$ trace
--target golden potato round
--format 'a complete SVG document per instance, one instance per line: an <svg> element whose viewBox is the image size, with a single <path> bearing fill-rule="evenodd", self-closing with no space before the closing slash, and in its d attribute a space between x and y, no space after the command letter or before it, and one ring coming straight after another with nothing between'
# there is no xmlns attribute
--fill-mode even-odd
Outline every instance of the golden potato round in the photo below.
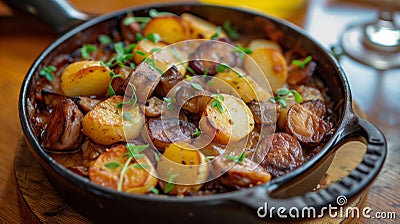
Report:
<svg viewBox="0 0 400 224"><path fill-rule="evenodd" d="M202 117L206 118L205 122L200 122L200 126L204 133L209 134L215 132L215 141L223 144L227 144L230 142L236 142L242 139L248 135L254 128L254 119L252 114L250 110L246 104L240 99L234 96L226 94L220 94L223 96L223 100L220 101L222 111L217 107L213 103L218 97L210 101L203 112Z"/></svg>
<svg viewBox="0 0 400 224"><path fill-rule="evenodd" d="M159 17L151 18L153 19L149 22L148 22L143 31L144 35L145 36L151 33L155 33L159 34L162 40L169 43L174 43L188 39L186 33L187 33L184 25L179 17L173 16L161 16L163 17Z"/></svg>
<svg viewBox="0 0 400 224"><path fill-rule="evenodd" d="M271 87L273 91L275 91L283 86L286 81L288 74L287 64L285 59L281 52L277 50L269 48L258 48L253 51L250 55L250 57L244 57L244 68L248 74L256 73L260 72L258 68L251 59L253 59L267 78Z"/></svg>
<svg viewBox="0 0 400 224"><path fill-rule="evenodd" d="M248 45L248 48L253 51L260 48L268 48L277 50L280 52L282 52L282 49L280 45L276 42L271 40L263 39L254 39L250 41Z"/></svg>
<svg viewBox="0 0 400 224"><path fill-rule="evenodd" d="M133 107L129 105L124 106L124 109L116 107L118 106L116 105L124 100L122 96L114 96L99 103L90 111L85 115L82 121L82 132L98 144L109 145L118 142L136 138L140 133L142 126L144 125L145 119L138 106ZM129 113L132 119L128 120L123 118L123 113Z"/></svg>
<svg viewBox="0 0 400 224"><path fill-rule="evenodd" d="M177 142L169 145L166 149L158 162L157 173L160 179L160 185L164 192L170 194L183 194L187 192L191 192L198 191L201 187L203 183L207 181L209 171L206 159L203 153L187 143L181 142Z"/></svg>
<svg viewBox="0 0 400 224"><path fill-rule="evenodd" d="M187 25L188 29L188 34L190 38L195 39L201 39L203 38L208 39L212 38L210 37L215 34L217 29L217 26L205 20L193 15L188 13L185 13L181 15L183 22ZM227 35L222 29L219 36L220 37L227 37Z"/></svg>
<svg viewBox="0 0 400 224"><path fill-rule="evenodd" d="M110 73L110 69L102 64L98 61L80 61L71 64L66 67L61 76L61 89L65 95L69 97L78 96L105 95L108 89L110 79L111 79Z"/></svg>
<svg viewBox="0 0 400 224"><path fill-rule="evenodd" d="M164 44L166 43L158 42L156 43L150 40L146 39L143 39L138 42L133 50L133 59L136 64L140 64L142 61L153 53L152 50L154 51L154 49L160 49L168 45Z"/></svg>

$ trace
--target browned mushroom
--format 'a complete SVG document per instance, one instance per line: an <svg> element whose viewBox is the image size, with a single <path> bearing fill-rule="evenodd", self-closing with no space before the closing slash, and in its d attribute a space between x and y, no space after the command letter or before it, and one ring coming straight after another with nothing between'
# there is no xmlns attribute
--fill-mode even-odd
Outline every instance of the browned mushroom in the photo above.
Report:
<svg viewBox="0 0 400 224"><path fill-rule="evenodd" d="M75 96L77 97L73 97L74 102L75 102L80 109L85 112L88 112L93 109L96 104L100 102L100 100L91 98L89 97L79 96Z"/></svg>
<svg viewBox="0 0 400 224"><path fill-rule="evenodd" d="M254 119L257 124L274 124L277 120L277 108L276 104L269 102L265 102L253 101L248 104L249 108L253 115Z"/></svg>
<svg viewBox="0 0 400 224"><path fill-rule="evenodd" d="M330 129L330 124L310 111L300 104L295 104L288 111L286 127L287 132L291 134L297 138L301 142L308 145L314 145L319 144L324 137Z"/></svg>
<svg viewBox="0 0 400 224"><path fill-rule="evenodd" d="M194 70L200 74L204 74L206 70L209 75L215 75L217 72L217 66L222 63L231 67L239 66L240 62L240 56L233 51L234 47L229 45L229 43L224 43L216 41L207 41L199 46L193 55L189 64Z"/></svg>
<svg viewBox="0 0 400 224"><path fill-rule="evenodd" d="M157 86L155 90L155 91L158 95L162 97L166 96L171 89L176 85L183 80L183 76L175 66L173 66L169 69L161 76L160 81Z"/></svg>

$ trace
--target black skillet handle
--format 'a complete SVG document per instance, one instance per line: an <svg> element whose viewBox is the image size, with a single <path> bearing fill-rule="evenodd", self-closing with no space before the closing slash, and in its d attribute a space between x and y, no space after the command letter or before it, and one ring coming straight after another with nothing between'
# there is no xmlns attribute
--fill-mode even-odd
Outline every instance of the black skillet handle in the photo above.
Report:
<svg viewBox="0 0 400 224"><path fill-rule="evenodd" d="M88 14L83 13L79 11L66 0L14 0L4 0L11 8L23 11L28 13L38 18L51 26L56 31L59 33L63 33L69 30L90 18Z"/></svg>
<svg viewBox="0 0 400 224"><path fill-rule="evenodd" d="M324 211L330 206L341 206L346 204L348 199L352 199L368 187L373 181L378 174L383 165L387 151L386 139L379 129L365 120L354 116L354 123L344 130L336 144L336 146L340 145L350 139L360 139L367 144L367 150L362 161L352 172L342 179L334 183L329 187L312 192L307 193L303 195L286 198L273 198L269 195L270 187L260 188L255 188L247 193L231 199L237 203L243 204L251 208L258 217L263 218L313 218L308 215L310 210L315 209L317 215ZM299 211L300 217L296 216L296 211ZM303 209L305 217L302 214Z"/></svg>

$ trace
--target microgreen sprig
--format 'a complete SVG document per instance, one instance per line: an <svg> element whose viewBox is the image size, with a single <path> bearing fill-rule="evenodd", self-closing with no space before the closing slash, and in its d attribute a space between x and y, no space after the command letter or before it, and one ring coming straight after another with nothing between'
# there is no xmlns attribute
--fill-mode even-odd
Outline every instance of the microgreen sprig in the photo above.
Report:
<svg viewBox="0 0 400 224"><path fill-rule="evenodd" d="M106 45L107 45L113 42L111 38L109 36L102 34L100 36L99 34L98 40L101 44Z"/></svg>
<svg viewBox="0 0 400 224"><path fill-rule="evenodd" d="M239 163L243 162L245 158L245 152L242 152L239 156L225 155L225 158L233 161Z"/></svg>
<svg viewBox="0 0 400 224"><path fill-rule="evenodd" d="M211 106L212 108L216 108L221 112L219 113L223 113L223 108L222 103L224 100L224 96L220 94L213 94L212 96L214 97L213 101L211 102Z"/></svg>
<svg viewBox="0 0 400 224"><path fill-rule="evenodd" d="M119 102L117 105L118 108L122 108L123 105L127 105L131 104L132 106L132 108L136 106L137 101L136 90L135 86L133 84L129 83L130 88L131 86L132 94L129 100L127 101Z"/></svg>
<svg viewBox="0 0 400 224"><path fill-rule="evenodd" d="M240 39L239 38L240 36L237 30L232 26L230 21L228 20L224 22L223 27L223 28L231 39L234 40Z"/></svg>
<svg viewBox="0 0 400 224"><path fill-rule="evenodd" d="M42 76L44 76L47 80L51 82L52 81L54 80L54 72L58 69L54 66L50 65L51 66L45 66L39 71L39 75Z"/></svg>
<svg viewBox="0 0 400 224"><path fill-rule="evenodd" d="M222 63L218 65L216 69L217 72L219 73L223 73L229 71L227 72L231 71L236 74L237 74L239 78L240 78L244 77L238 72L228 65L224 63Z"/></svg>
<svg viewBox="0 0 400 224"><path fill-rule="evenodd" d="M116 56L115 56L112 58L106 63L104 63L105 66L110 67L110 68L115 66L116 65L121 66L121 67L125 66L125 63L128 63L133 56L132 51L136 45L135 43L131 44L126 47L125 48L122 42L120 42L114 44L114 51L116 52Z"/></svg>
<svg viewBox="0 0 400 224"><path fill-rule="evenodd" d="M215 31L215 32L210 38L210 39L214 39L219 37L222 30L223 29L219 26L218 26Z"/></svg>
<svg viewBox="0 0 400 224"><path fill-rule="evenodd" d="M168 176L167 184L165 185L164 189L164 193L166 193L166 194L170 192L174 187L174 183L175 179L178 175L179 174L174 174L172 173L172 169L170 169L167 174Z"/></svg>
<svg viewBox="0 0 400 224"><path fill-rule="evenodd" d="M306 65L310 62L311 62L312 58L312 56L308 56L303 60L292 60L292 64L294 64L301 68L302 69L304 69Z"/></svg>
<svg viewBox="0 0 400 224"><path fill-rule="evenodd" d="M169 109L172 110L174 109L174 97L165 97L162 99L166 102Z"/></svg>
<svg viewBox="0 0 400 224"><path fill-rule="evenodd" d="M158 43L161 39L160 35L157 33L149 33L146 35L146 39L147 39L155 43Z"/></svg>
<svg viewBox="0 0 400 224"><path fill-rule="evenodd" d="M195 89L199 91L204 91L203 87L199 84L197 83L191 82L191 86Z"/></svg>
<svg viewBox="0 0 400 224"><path fill-rule="evenodd" d="M199 137L200 136L202 132L201 132L197 127L194 133L192 133L193 138L194 137Z"/></svg>
<svg viewBox="0 0 400 224"><path fill-rule="evenodd" d="M129 16L131 17L127 17L123 20L123 24L126 26L132 25L131 24L136 22L139 23L147 23L152 19L148 17L137 17Z"/></svg>
<svg viewBox="0 0 400 224"><path fill-rule="evenodd" d="M300 103L302 102L302 96L295 90L290 90L286 88L282 88L278 90L277 89L276 95L278 96L274 97L271 97L269 100L270 102L277 103L281 104L284 108L285 107L287 106L287 98L291 96L294 96L295 102Z"/></svg>
<svg viewBox="0 0 400 224"><path fill-rule="evenodd" d="M89 54L97 50L97 47L95 45L89 44L85 44L87 45L83 45L79 50L81 54L82 58L86 59L91 55Z"/></svg>
<svg viewBox="0 0 400 224"><path fill-rule="evenodd" d="M140 153L150 145L136 145L131 143L127 143L126 146L126 147L128 151L127 156L128 154L128 158L122 168L121 171L118 183L117 190L120 191L122 190L122 187L124 176L126 172L129 167L130 162L131 164L132 159L139 159L143 157L144 155Z"/></svg>
<svg viewBox="0 0 400 224"><path fill-rule="evenodd" d="M115 95L115 92L112 86L112 83L113 79L120 77L122 77L122 75L120 74L116 74L112 71L111 70L110 74L109 74L111 78L109 82L108 92L107 92L110 97Z"/></svg>
<svg viewBox="0 0 400 224"><path fill-rule="evenodd" d="M236 53L237 53L242 60L246 54L252 54L253 51L251 49L242 47L242 46L239 45L231 52Z"/></svg>

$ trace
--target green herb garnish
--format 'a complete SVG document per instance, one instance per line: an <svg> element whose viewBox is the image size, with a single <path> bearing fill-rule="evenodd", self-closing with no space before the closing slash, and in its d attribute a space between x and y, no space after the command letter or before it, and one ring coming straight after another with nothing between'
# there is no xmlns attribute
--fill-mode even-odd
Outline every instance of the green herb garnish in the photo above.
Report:
<svg viewBox="0 0 400 224"><path fill-rule="evenodd" d="M210 37L210 39L214 39L219 37L222 29L219 25L216 29L215 33Z"/></svg>
<svg viewBox="0 0 400 224"><path fill-rule="evenodd" d="M44 76L47 80L51 82L52 81L54 80L54 72L58 69L54 66L50 65L51 66L45 66L39 71L39 75L42 76Z"/></svg>
<svg viewBox="0 0 400 224"><path fill-rule="evenodd" d="M239 45L240 46L236 46L236 47L233 51L233 53L238 53L240 58L242 58L243 59L245 55L245 54L249 54L248 55L252 53L253 51L251 49L247 48L245 48Z"/></svg>
<svg viewBox="0 0 400 224"><path fill-rule="evenodd" d="M223 27L223 28L226 32L230 38L230 39L235 40L239 39L240 36L238 32L235 28L231 26L231 22L228 20L224 22Z"/></svg>
<svg viewBox="0 0 400 224"><path fill-rule="evenodd" d="M127 17L123 20L123 24L126 26L127 26L131 24L136 22L141 23L146 23L150 21L152 19L148 17Z"/></svg>
<svg viewBox="0 0 400 224"><path fill-rule="evenodd" d="M136 50L135 53L142 56L145 56L147 54L145 52L140 50Z"/></svg>
<svg viewBox="0 0 400 224"><path fill-rule="evenodd" d="M239 78L242 78L243 77L240 73L236 71L228 65L224 63L219 64L216 69L216 70L218 73L222 73L231 71L238 75Z"/></svg>
<svg viewBox="0 0 400 224"><path fill-rule="evenodd" d="M223 95L219 94L213 94L212 96L214 97L213 101L211 103L211 107L214 108L216 107L220 112L221 113L223 113L223 108L222 103L224 100L224 99Z"/></svg>
<svg viewBox="0 0 400 224"><path fill-rule="evenodd" d="M143 35L140 33L136 33L136 41L138 42L142 40L143 39Z"/></svg>
<svg viewBox="0 0 400 224"><path fill-rule="evenodd" d="M172 110L174 109L174 97L165 97L162 99L166 102L169 109Z"/></svg>
<svg viewBox="0 0 400 224"><path fill-rule="evenodd" d="M193 80L193 77L187 74L186 73L185 78L186 80L190 82Z"/></svg>
<svg viewBox="0 0 400 224"><path fill-rule="evenodd" d="M292 64L294 64L301 68L302 69L304 69L306 65L310 62L311 62L312 58L312 56L308 56L303 60L292 60Z"/></svg>
<svg viewBox="0 0 400 224"><path fill-rule="evenodd" d="M161 39L160 35L157 33L149 33L146 35L146 39L147 39L155 43L158 43Z"/></svg>
<svg viewBox="0 0 400 224"><path fill-rule="evenodd" d="M129 86L130 86L132 90L132 94L129 100L127 101L119 102L117 105L118 108L122 108L123 105L127 105L132 104L132 108L135 107L135 106L137 102L136 89L134 85L130 83L129 82Z"/></svg>
<svg viewBox="0 0 400 224"><path fill-rule="evenodd" d="M89 44L85 44L87 45L83 45L82 48L79 49L81 54L82 58L86 59L91 55L89 54L97 50L97 47L95 45Z"/></svg>
<svg viewBox="0 0 400 224"><path fill-rule="evenodd" d="M158 162L160 158L157 152L154 152L154 157L157 162Z"/></svg>
<svg viewBox="0 0 400 224"><path fill-rule="evenodd" d="M150 9L149 12L149 16L153 18L157 17L166 16L176 16L175 14L168 12L160 12L155 9Z"/></svg>
<svg viewBox="0 0 400 224"><path fill-rule="evenodd" d="M111 78L109 82L109 85L107 93L110 97L115 95L115 92L112 86L112 83L113 79L120 77L122 77L122 75L120 74L115 74L112 70L109 75L110 75Z"/></svg>
<svg viewBox="0 0 400 224"><path fill-rule="evenodd" d="M130 162L135 158L136 159L142 158L144 155L140 153L150 145L136 145L131 143L127 143L126 146L126 147L128 151L127 156L128 154L128 158L122 168L119 179L117 189L119 191L123 190L122 189L123 179L126 172L129 167Z"/></svg>
<svg viewBox="0 0 400 224"><path fill-rule="evenodd" d="M116 65L120 66L122 67L126 65L124 64L129 62L129 61L133 56L132 51L136 44L131 44L129 45L125 48L123 44L124 43L119 42L114 44L114 51L116 52L116 56L112 58L106 63L104 64L108 67L112 67Z"/></svg>
<svg viewBox="0 0 400 224"><path fill-rule="evenodd" d="M132 167L138 169L147 169L149 166L146 164L136 163L131 166Z"/></svg>
<svg viewBox="0 0 400 224"><path fill-rule="evenodd" d="M149 57L145 59L144 62L146 63L151 67L157 71L161 74L163 74L163 72L160 68L156 67L154 59L153 59Z"/></svg>
<svg viewBox="0 0 400 224"><path fill-rule="evenodd" d="M154 53L155 52L157 52L161 50L161 48L152 48L150 51Z"/></svg>
<svg viewBox="0 0 400 224"><path fill-rule="evenodd" d="M192 82L191 84L194 89L195 87L195 89L200 91L204 91L203 87L199 84L198 83L194 83Z"/></svg>
<svg viewBox="0 0 400 224"><path fill-rule="evenodd" d="M115 169L122 166L123 165L117 162L113 162L115 161L107 163L104 165L104 166L109 169Z"/></svg>
<svg viewBox="0 0 400 224"><path fill-rule="evenodd" d="M131 113L126 111L124 112L123 113L123 119L129 121L133 122L131 121L133 121L133 117Z"/></svg>
<svg viewBox="0 0 400 224"><path fill-rule="evenodd" d="M244 161L245 157L245 152L242 152L239 156L225 155L225 158L233 161L236 162L240 163Z"/></svg>
<svg viewBox="0 0 400 224"><path fill-rule="evenodd" d="M200 136L202 132L201 132L197 127L194 133L192 133L193 138L194 137L199 137Z"/></svg>
<svg viewBox="0 0 400 224"><path fill-rule="evenodd" d="M294 96L295 102L300 103L302 102L302 96L295 90L290 90L286 88L282 88L276 91L276 97L271 97L269 100L270 102L277 103L281 104L284 108L285 107L287 106L287 98L291 96Z"/></svg>
<svg viewBox="0 0 400 224"><path fill-rule="evenodd" d="M111 38L109 36L102 34L100 35L99 35L98 39L101 44L106 45L107 45L113 42Z"/></svg>
<svg viewBox="0 0 400 224"><path fill-rule="evenodd" d="M153 194L158 195L159 194L159 190L156 188L152 187L149 189Z"/></svg>
<svg viewBox="0 0 400 224"><path fill-rule="evenodd" d="M173 169L169 170L167 174L168 176L167 184L165 185L164 189L164 193L169 193L174 187L174 180L178 175L179 174L174 174L173 175L172 170Z"/></svg>

